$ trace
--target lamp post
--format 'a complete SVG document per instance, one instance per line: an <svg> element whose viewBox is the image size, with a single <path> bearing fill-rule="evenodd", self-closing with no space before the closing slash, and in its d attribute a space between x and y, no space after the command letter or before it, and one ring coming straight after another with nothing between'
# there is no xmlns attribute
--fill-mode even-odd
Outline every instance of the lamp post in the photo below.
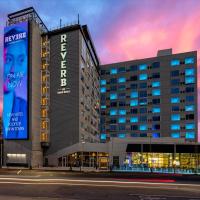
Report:
<svg viewBox="0 0 200 200"><path fill-rule="evenodd" d="M81 157L81 163L80 172L82 170L83 164L83 154L85 141L83 141L85 140L81 141L82 146Z"/></svg>

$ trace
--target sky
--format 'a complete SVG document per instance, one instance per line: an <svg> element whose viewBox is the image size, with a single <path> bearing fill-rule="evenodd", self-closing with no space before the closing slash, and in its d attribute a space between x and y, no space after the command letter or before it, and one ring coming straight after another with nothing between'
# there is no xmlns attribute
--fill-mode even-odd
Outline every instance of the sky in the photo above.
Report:
<svg viewBox="0 0 200 200"><path fill-rule="evenodd" d="M200 0L112 0L39 0L0 0L0 66L0 80L2 80L2 52L3 46L2 42L3 36L3 28L6 23L6 18L7 14L30 6L34 7L43 21L49 29L57 27L62 19L62 24L68 24L76 22L79 13L81 24L87 24L88 26L99 57L102 64L156 56L157 50L160 49L173 48L173 53L185 52L190 51L197 50L199 60L200 42ZM2 109L2 90L0 90L0 113ZM200 92L200 85L198 82L199 94Z"/></svg>

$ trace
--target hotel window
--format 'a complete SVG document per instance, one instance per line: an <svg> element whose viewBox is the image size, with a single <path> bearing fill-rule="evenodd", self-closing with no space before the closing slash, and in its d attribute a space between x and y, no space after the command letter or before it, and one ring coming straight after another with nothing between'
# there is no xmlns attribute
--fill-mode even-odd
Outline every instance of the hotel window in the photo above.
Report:
<svg viewBox="0 0 200 200"><path fill-rule="evenodd" d="M130 123L137 123L138 121L138 117L131 117L130 119Z"/></svg>
<svg viewBox="0 0 200 200"><path fill-rule="evenodd" d="M117 91L117 86L110 86L110 91Z"/></svg>
<svg viewBox="0 0 200 200"><path fill-rule="evenodd" d="M171 71L171 77L174 77L179 76L179 70L174 70L176 71Z"/></svg>
<svg viewBox="0 0 200 200"><path fill-rule="evenodd" d="M126 68L124 67L120 67L118 70L119 73L126 72Z"/></svg>
<svg viewBox="0 0 200 200"><path fill-rule="evenodd" d="M126 130L126 126L124 125L119 125L119 130L121 131L124 130L122 131Z"/></svg>
<svg viewBox="0 0 200 200"><path fill-rule="evenodd" d="M119 111L119 115L126 115L126 110L124 109L120 109Z"/></svg>
<svg viewBox="0 0 200 200"><path fill-rule="evenodd" d="M117 115L117 110L116 109L112 109L111 111L110 109L110 115L112 115L110 116Z"/></svg>
<svg viewBox="0 0 200 200"><path fill-rule="evenodd" d="M191 130L195 129L195 124L193 123L187 123L185 126L186 131L187 130Z"/></svg>
<svg viewBox="0 0 200 200"><path fill-rule="evenodd" d="M172 124L171 126L171 130L180 130L180 125L178 124Z"/></svg>
<svg viewBox="0 0 200 200"><path fill-rule="evenodd" d="M115 78L111 78L110 80L110 84L116 84L117 83L117 79Z"/></svg>
<svg viewBox="0 0 200 200"><path fill-rule="evenodd" d="M126 137L125 133L120 133L117 135L119 136L117 137L122 139Z"/></svg>
<svg viewBox="0 0 200 200"><path fill-rule="evenodd" d="M146 122L147 120L147 116L140 116L139 120L142 122Z"/></svg>
<svg viewBox="0 0 200 200"><path fill-rule="evenodd" d="M194 102L194 96L186 96L186 102Z"/></svg>
<svg viewBox="0 0 200 200"><path fill-rule="evenodd" d="M110 74L117 74L117 69L115 68L113 68L110 70Z"/></svg>
<svg viewBox="0 0 200 200"><path fill-rule="evenodd" d="M131 125L131 130L138 130L138 126L136 125Z"/></svg>
<svg viewBox="0 0 200 200"><path fill-rule="evenodd" d="M120 89L121 91L126 90L126 86L124 85L119 85L118 87L119 91Z"/></svg>
<svg viewBox="0 0 200 200"><path fill-rule="evenodd" d="M101 105L101 109L106 109L106 105Z"/></svg>
<svg viewBox="0 0 200 200"><path fill-rule="evenodd" d="M192 57L187 57L189 58L185 58L185 64L193 64L194 62L194 58Z"/></svg>
<svg viewBox="0 0 200 200"><path fill-rule="evenodd" d="M145 64L141 64L140 66L139 64L139 69L140 71L147 70L147 65Z"/></svg>
<svg viewBox="0 0 200 200"><path fill-rule="evenodd" d="M147 98L141 98L143 99L139 99L139 104L142 105L147 105Z"/></svg>
<svg viewBox="0 0 200 200"><path fill-rule="evenodd" d="M160 104L160 99L152 99L152 104Z"/></svg>
<svg viewBox="0 0 200 200"><path fill-rule="evenodd" d="M180 133L178 132L173 132L175 133L171 133L171 137L174 138L180 138Z"/></svg>
<svg viewBox="0 0 200 200"><path fill-rule="evenodd" d="M47 109L41 109L41 117L47 117L48 116L48 112Z"/></svg>
<svg viewBox="0 0 200 200"><path fill-rule="evenodd" d="M180 60L176 59L175 59L171 61L171 66L176 66L180 65Z"/></svg>
<svg viewBox="0 0 200 200"><path fill-rule="evenodd" d="M160 138L160 133L152 133L152 138Z"/></svg>
<svg viewBox="0 0 200 200"><path fill-rule="evenodd" d="M101 93L105 93L106 92L106 88L105 87L101 87L100 90Z"/></svg>
<svg viewBox="0 0 200 200"><path fill-rule="evenodd" d="M118 119L118 123L126 123L126 118L125 117L121 117Z"/></svg>
<svg viewBox="0 0 200 200"><path fill-rule="evenodd" d="M117 107L117 102L111 102L110 105L110 107Z"/></svg>
<svg viewBox="0 0 200 200"><path fill-rule="evenodd" d="M133 98L137 98L138 96L138 92L136 91L132 91L130 97Z"/></svg>
<svg viewBox="0 0 200 200"><path fill-rule="evenodd" d="M179 106L172 106L172 111L179 111Z"/></svg>
<svg viewBox="0 0 200 200"><path fill-rule="evenodd" d="M142 114L147 113L147 108L140 108L140 113Z"/></svg>
<svg viewBox="0 0 200 200"><path fill-rule="evenodd" d="M137 69L137 65L132 65L134 66L130 66L130 71L137 71L138 67Z"/></svg>
<svg viewBox="0 0 200 200"><path fill-rule="evenodd" d="M194 105L186 105L185 107L185 111L194 111Z"/></svg>
<svg viewBox="0 0 200 200"><path fill-rule="evenodd" d="M142 124L139 126L139 130L142 131L146 131L148 128L146 124Z"/></svg>
<svg viewBox="0 0 200 200"><path fill-rule="evenodd" d="M152 82L152 87L160 87L160 82L158 81L154 82Z"/></svg>
<svg viewBox="0 0 200 200"><path fill-rule="evenodd" d="M119 93L118 96L119 99L125 99L126 97L126 93Z"/></svg>
<svg viewBox="0 0 200 200"><path fill-rule="evenodd" d="M152 76L153 79L160 78L160 73L153 73Z"/></svg>
<svg viewBox="0 0 200 200"><path fill-rule="evenodd" d="M187 68L189 69L185 69L185 76L194 76L195 75L194 70L193 68Z"/></svg>
<svg viewBox="0 0 200 200"><path fill-rule="evenodd" d="M126 106L126 102L124 101L120 101L119 103L119 107L122 107Z"/></svg>
<svg viewBox="0 0 200 200"><path fill-rule="evenodd" d="M152 109L152 113L160 113L160 107L153 107Z"/></svg>
<svg viewBox="0 0 200 200"><path fill-rule="evenodd" d="M140 88L147 88L147 83L145 82L141 83L139 85Z"/></svg>
<svg viewBox="0 0 200 200"><path fill-rule="evenodd" d="M111 95L110 93L110 100L118 99L117 98L117 94L116 93L112 93Z"/></svg>
<svg viewBox="0 0 200 200"><path fill-rule="evenodd" d="M131 100L130 102L130 106L137 106L138 104L138 100L134 99L136 100Z"/></svg>
<svg viewBox="0 0 200 200"><path fill-rule="evenodd" d="M102 140L106 140L106 134L102 133L101 135L100 133L100 139Z"/></svg>
<svg viewBox="0 0 200 200"><path fill-rule="evenodd" d="M140 137L147 137L147 133L142 133L141 132Z"/></svg>
<svg viewBox="0 0 200 200"><path fill-rule="evenodd" d="M172 81L171 79L171 84L172 86L176 86L180 84L180 79L173 79Z"/></svg>
<svg viewBox="0 0 200 200"><path fill-rule="evenodd" d="M144 91L139 91L139 97L147 97L147 91L146 90Z"/></svg>
<svg viewBox="0 0 200 200"><path fill-rule="evenodd" d="M180 98L178 97L172 97L171 99L171 103L180 103Z"/></svg>
<svg viewBox="0 0 200 200"><path fill-rule="evenodd" d="M186 87L186 88L185 92L188 93L194 92L194 87Z"/></svg>
<svg viewBox="0 0 200 200"><path fill-rule="evenodd" d="M130 85L131 89L137 89L137 84L132 84Z"/></svg>
<svg viewBox="0 0 200 200"><path fill-rule="evenodd" d="M131 114L137 114L138 113L138 109L136 108L132 109L131 110Z"/></svg>
<svg viewBox="0 0 200 200"><path fill-rule="evenodd" d="M171 116L171 120L174 121L179 121L180 119L180 114L172 114Z"/></svg>
<svg viewBox="0 0 200 200"><path fill-rule="evenodd" d="M186 114L186 120L194 120L194 114Z"/></svg>
<svg viewBox="0 0 200 200"><path fill-rule="evenodd" d="M110 125L110 131L116 131L117 130L117 126L115 125Z"/></svg>
<svg viewBox="0 0 200 200"><path fill-rule="evenodd" d="M185 84L194 84L195 82L195 77L185 77Z"/></svg>
<svg viewBox="0 0 200 200"><path fill-rule="evenodd" d="M139 80L147 80L147 74L140 74L139 76Z"/></svg>
<svg viewBox="0 0 200 200"><path fill-rule="evenodd" d="M110 120L110 124L116 124L117 122L116 118L111 118Z"/></svg>
<svg viewBox="0 0 200 200"><path fill-rule="evenodd" d="M160 62L156 62L152 63L152 69L159 68L160 66Z"/></svg>
<svg viewBox="0 0 200 200"><path fill-rule="evenodd" d="M186 132L186 136L185 134L186 139L194 139L195 137L195 132Z"/></svg>
<svg viewBox="0 0 200 200"><path fill-rule="evenodd" d="M160 96L160 89L155 89L153 90L152 91L152 96Z"/></svg>
<svg viewBox="0 0 200 200"><path fill-rule="evenodd" d="M101 80L100 83L100 85L106 85L106 80Z"/></svg>
<svg viewBox="0 0 200 200"><path fill-rule="evenodd" d="M125 83L126 82L126 78L125 77L121 77L118 79L118 83Z"/></svg>
<svg viewBox="0 0 200 200"><path fill-rule="evenodd" d="M152 121L160 121L160 116L153 116L152 119Z"/></svg>
<svg viewBox="0 0 200 200"><path fill-rule="evenodd" d="M153 125L152 126L152 130L160 130L160 124L155 124Z"/></svg>
<svg viewBox="0 0 200 200"><path fill-rule="evenodd" d="M101 75L105 75L106 74L106 70L101 70Z"/></svg>
<svg viewBox="0 0 200 200"><path fill-rule="evenodd" d="M171 88L171 94L178 94L179 92L179 88Z"/></svg>
<svg viewBox="0 0 200 200"><path fill-rule="evenodd" d="M130 81L137 81L137 77L138 78L136 74L135 76L131 76L130 79Z"/></svg>

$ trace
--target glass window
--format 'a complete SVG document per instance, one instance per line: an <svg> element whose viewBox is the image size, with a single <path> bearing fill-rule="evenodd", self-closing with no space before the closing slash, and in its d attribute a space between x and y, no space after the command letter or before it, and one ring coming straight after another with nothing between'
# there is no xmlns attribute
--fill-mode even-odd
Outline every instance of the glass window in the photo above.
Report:
<svg viewBox="0 0 200 200"><path fill-rule="evenodd" d="M178 97L172 97L171 99L171 103L180 103L180 98Z"/></svg>
<svg viewBox="0 0 200 200"><path fill-rule="evenodd" d="M155 78L160 78L160 73L153 73L152 76L153 80Z"/></svg>
<svg viewBox="0 0 200 200"><path fill-rule="evenodd" d="M171 66L175 66L180 65L180 60L176 59L175 59L171 61Z"/></svg>
<svg viewBox="0 0 200 200"><path fill-rule="evenodd" d="M156 89L152 90L152 96L159 96L160 94L160 89Z"/></svg>
<svg viewBox="0 0 200 200"><path fill-rule="evenodd" d="M139 84L140 88L147 88L147 83L145 82L143 82Z"/></svg>
<svg viewBox="0 0 200 200"><path fill-rule="evenodd" d="M118 79L118 83L122 83L126 82L126 78L125 77L121 77Z"/></svg>
<svg viewBox="0 0 200 200"><path fill-rule="evenodd" d="M195 139L195 132L186 132L186 136L185 134L186 139Z"/></svg>
<svg viewBox="0 0 200 200"><path fill-rule="evenodd" d="M160 87L160 82L158 81L154 81L156 82L152 82L152 87Z"/></svg>
<svg viewBox="0 0 200 200"><path fill-rule="evenodd" d="M106 85L106 80L101 80L100 83L100 85Z"/></svg>
<svg viewBox="0 0 200 200"><path fill-rule="evenodd" d="M160 104L160 99L152 99L152 103L155 104Z"/></svg>
<svg viewBox="0 0 200 200"><path fill-rule="evenodd" d="M143 98L139 100L139 104L142 105L147 105L147 98Z"/></svg>
<svg viewBox="0 0 200 200"><path fill-rule="evenodd" d="M119 136L117 137L122 139L126 137L126 134L124 133L120 133L117 135Z"/></svg>
<svg viewBox="0 0 200 200"><path fill-rule="evenodd" d="M126 97L126 93L119 93L118 96L119 99L125 99Z"/></svg>
<svg viewBox="0 0 200 200"><path fill-rule="evenodd" d="M117 110L116 109L112 109L111 111L110 109L110 115L112 115L110 116L117 115Z"/></svg>
<svg viewBox="0 0 200 200"><path fill-rule="evenodd" d="M194 58L192 57L187 57L189 58L185 58L185 64L193 64L194 62Z"/></svg>
<svg viewBox="0 0 200 200"><path fill-rule="evenodd" d="M143 64L139 65L139 70L143 71L141 70L147 70L147 64Z"/></svg>
<svg viewBox="0 0 200 200"><path fill-rule="evenodd" d="M101 70L101 75L105 75L106 74L106 70Z"/></svg>
<svg viewBox="0 0 200 200"><path fill-rule="evenodd" d="M142 122L146 122L147 120L147 116L140 116L139 120Z"/></svg>
<svg viewBox="0 0 200 200"><path fill-rule="evenodd" d="M120 73L125 72L126 72L126 68L124 67L120 67L118 70Z"/></svg>
<svg viewBox="0 0 200 200"><path fill-rule="evenodd" d="M116 93L112 93L111 95L110 93L110 99L112 100L117 99L117 94Z"/></svg>
<svg viewBox="0 0 200 200"><path fill-rule="evenodd" d="M152 126L152 130L160 130L160 124L155 124L153 125Z"/></svg>
<svg viewBox="0 0 200 200"><path fill-rule="evenodd" d="M140 113L142 114L143 113L147 113L147 108L140 108Z"/></svg>
<svg viewBox="0 0 200 200"><path fill-rule="evenodd" d="M136 91L132 91L130 97L133 98L137 98L138 96L138 92Z"/></svg>
<svg viewBox="0 0 200 200"><path fill-rule="evenodd" d="M179 106L172 106L172 111L179 111Z"/></svg>
<svg viewBox="0 0 200 200"><path fill-rule="evenodd" d="M106 109L106 105L101 105L101 109Z"/></svg>
<svg viewBox="0 0 200 200"><path fill-rule="evenodd" d="M138 113L138 109L136 108L132 109L134 108L131 109L131 114L137 114Z"/></svg>
<svg viewBox="0 0 200 200"><path fill-rule="evenodd" d="M142 133L141 132L140 137L147 137L147 133Z"/></svg>
<svg viewBox="0 0 200 200"><path fill-rule="evenodd" d="M152 119L152 121L160 121L160 116L153 116Z"/></svg>
<svg viewBox="0 0 200 200"><path fill-rule="evenodd" d="M179 92L179 88L171 88L171 94L178 94Z"/></svg>
<svg viewBox="0 0 200 200"><path fill-rule="evenodd" d="M180 125L178 124L172 124L171 126L171 130L180 130Z"/></svg>
<svg viewBox="0 0 200 200"><path fill-rule="evenodd" d="M142 124L139 126L139 130L144 131L146 131L148 128L146 124Z"/></svg>
<svg viewBox="0 0 200 200"><path fill-rule="evenodd" d="M110 107L117 107L117 102L110 102Z"/></svg>
<svg viewBox="0 0 200 200"><path fill-rule="evenodd" d="M110 86L110 91L117 91L117 86Z"/></svg>
<svg viewBox="0 0 200 200"><path fill-rule="evenodd" d="M126 106L126 102L124 101L120 101L119 104L120 107Z"/></svg>
<svg viewBox="0 0 200 200"><path fill-rule="evenodd" d="M186 105L185 107L185 111L194 111L194 105Z"/></svg>
<svg viewBox="0 0 200 200"><path fill-rule="evenodd" d="M131 123L137 123L138 121L138 117L131 117L130 120Z"/></svg>
<svg viewBox="0 0 200 200"><path fill-rule="evenodd" d="M130 66L130 71L137 71L137 65L132 65L134 66Z"/></svg>
<svg viewBox="0 0 200 200"><path fill-rule="evenodd" d="M160 107L153 107L152 109L152 113L160 113Z"/></svg>
<svg viewBox="0 0 200 200"><path fill-rule="evenodd" d="M186 87L186 91L185 89L186 93L188 93L194 92L194 87Z"/></svg>
<svg viewBox="0 0 200 200"><path fill-rule="evenodd" d="M186 120L194 120L194 114L186 114Z"/></svg>
<svg viewBox="0 0 200 200"><path fill-rule="evenodd" d="M120 117L118 120L119 123L126 123L126 118L124 117Z"/></svg>
<svg viewBox="0 0 200 200"><path fill-rule="evenodd" d="M180 114L172 114L171 116L171 120L174 121L179 121L180 119Z"/></svg>
<svg viewBox="0 0 200 200"><path fill-rule="evenodd" d="M139 97L147 97L147 91L146 90L144 91L139 91Z"/></svg>
<svg viewBox="0 0 200 200"><path fill-rule="evenodd" d="M174 77L179 76L179 70L174 70L176 71L171 71L171 76Z"/></svg>
<svg viewBox="0 0 200 200"><path fill-rule="evenodd" d="M137 89L137 84L132 84L130 85L131 89Z"/></svg>
<svg viewBox="0 0 200 200"><path fill-rule="evenodd" d="M187 123L185 127L187 131L188 130L192 130L195 129L195 124L193 123Z"/></svg>
<svg viewBox="0 0 200 200"><path fill-rule="evenodd" d="M124 125L119 125L119 130L121 131L122 130L126 130L126 126Z"/></svg>
<svg viewBox="0 0 200 200"><path fill-rule="evenodd" d="M106 140L106 134L102 133L100 135L100 139L102 140Z"/></svg>
<svg viewBox="0 0 200 200"><path fill-rule="evenodd" d="M154 62L153 64L152 62L152 67L153 69L161 67L160 66L160 62Z"/></svg>
<svg viewBox="0 0 200 200"><path fill-rule="evenodd" d="M185 69L185 76L194 76L195 75L194 70L193 68L187 68L189 69Z"/></svg>
<svg viewBox="0 0 200 200"><path fill-rule="evenodd" d="M155 138L159 138L160 137L160 133L152 133L152 137Z"/></svg>
<svg viewBox="0 0 200 200"><path fill-rule="evenodd" d="M138 100L134 99L136 100L131 100L130 102L130 106L137 106L138 104Z"/></svg>
<svg viewBox="0 0 200 200"><path fill-rule="evenodd" d="M117 74L117 68L113 68L110 70L110 74Z"/></svg>
<svg viewBox="0 0 200 200"><path fill-rule="evenodd" d="M135 76L131 76L130 79L130 81L137 81L137 77L138 78L136 74Z"/></svg>
<svg viewBox="0 0 200 200"><path fill-rule="evenodd" d="M136 125L131 125L131 130L138 130L138 126Z"/></svg>
<svg viewBox="0 0 200 200"><path fill-rule="evenodd" d="M174 79L172 80L171 81L171 85L174 86L181 84L180 83L180 79Z"/></svg>
<svg viewBox="0 0 200 200"><path fill-rule="evenodd" d="M117 126L115 125L110 125L110 130L112 131L116 131L117 130Z"/></svg>
<svg viewBox="0 0 200 200"><path fill-rule="evenodd" d="M120 89L121 91L126 89L126 86L124 85L119 85L118 87L119 91Z"/></svg>
<svg viewBox="0 0 200 200"><path fill-rule="evenodd" d="M180 138L180 133L178 132L173 132L172 134L171 132L171 137L174 138Z"/></svg>
<svg viewBox="0 0 200 200"><path fill-rule="evenodd" d="M105 87L101 87L100 91L101 93L105 93L106 92L106 88Z"/></svg>
<svg viewBox="0 0 200 200"><path fill-rule="evenodd" d="M119 115L126 115L126 110L124 109L120 109L119 111Z"/></svg>
<svg viewBox="0 0 200 200"><path fill-rule="evenodd" d="M195 77L190 76L192 77L185 77L185 84L191 84L195 83Z"/></svg>
<svg viewBox="0 0 200 200"><path fill-rule="evenodd" d="M147 80L147 74L140 74L139 76L139 80Z"/></svg>
<svg viewBox="0 0 200 200"><path fill-rule="evenodd" d="M117 83L117 79L115 78L111 78L110 81L111 84L113 84Z"/></svg>
<svg viewBox="0 0 200 200"><path fill-rule="evenodd" d="M186 102L194 102L194 96L186 96Z"/></svg>

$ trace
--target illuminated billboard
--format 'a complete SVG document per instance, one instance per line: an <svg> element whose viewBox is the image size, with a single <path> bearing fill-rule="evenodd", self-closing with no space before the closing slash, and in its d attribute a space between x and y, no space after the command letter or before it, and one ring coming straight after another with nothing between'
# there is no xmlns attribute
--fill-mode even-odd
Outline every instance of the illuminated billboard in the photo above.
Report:
<svg viewBox="0 0 200 200"><path fill-rule="evenodd" d="M27 77L28 79L28 22L23 22L10 26L6 27L4 30L4 53L3 60L4 58L3 85L3 135L4 139L15 139L13 140L22 139L28 139L28 88L27 83L28 85Z"/></svg>

